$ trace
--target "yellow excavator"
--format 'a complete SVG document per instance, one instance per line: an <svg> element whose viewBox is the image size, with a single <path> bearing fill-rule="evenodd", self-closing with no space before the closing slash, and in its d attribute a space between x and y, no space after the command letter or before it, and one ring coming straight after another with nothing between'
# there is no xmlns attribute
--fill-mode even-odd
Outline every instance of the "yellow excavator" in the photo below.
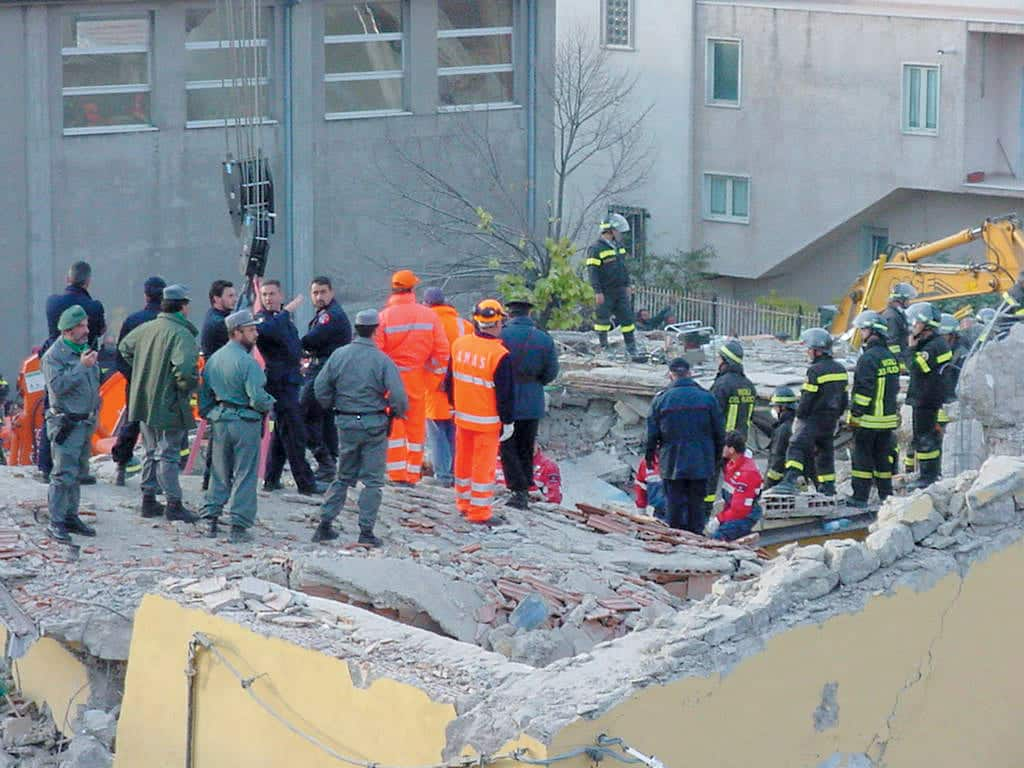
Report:
<svg viewBox="0 0 1024 768"><path fill-rule="evenodd" d="M880 311L887 305L892 286L901 281L914 286L918 293L916 301L930 301L961 298L1007 291L1014 283L1024 265L1024 232L1017 214L1010 214L987 219L978 227L970 228L936 241L908 246L892 246L876 258L869 269L858 278L844 297L832 322L831 332L838 337L852 326L853 319L862 311L868 309ZM985 261L978 263L921 263L925 258L980 239L986 244Z"/></svg>

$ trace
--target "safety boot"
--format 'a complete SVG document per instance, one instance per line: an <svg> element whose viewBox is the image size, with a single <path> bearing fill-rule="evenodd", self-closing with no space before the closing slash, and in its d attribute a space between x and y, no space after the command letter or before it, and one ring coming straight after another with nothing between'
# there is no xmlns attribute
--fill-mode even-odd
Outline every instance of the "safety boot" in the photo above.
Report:
<svg viewBox="0 0 1024 768"><path fill-rule="evenodd" d="M834 497L836 494L836 487L834 481L828 481L817 484L817 492L822 495L830 497Z"/></svg>
<svg viewBox="0 0 1024 768"><path fill-rule="evenodd" d="M371 530L369 531L361 531L357 543L371 548L380 548L383 544L382 540L375 536Z"/></svg>
<svg viewBox="0 0 1024 768"><path fill-rule="evenodd" d="M229 539L231 544L246 544L254 542L254 535L247 529L241 526L232 525L231 527Z"/></svg>
<svg viewBox="0 0 1024 768"><path fill-rule="evenodd" d="M179 521L194 524L199 520L199 517L183 506L181 500L175 499L169 499L165 509L165 516L168 521Z"/></svg>
<svg viewBox="0 0 1024 768"><path fill-rule="evenodd" d="M68 532L77 534L88 537L92 537L96 536L96 532L94 528L88 525L77 515L70 515L65 522L65 527Z"/></svg>
<svg viewBox="0 0 1024 768"><path fill-rule="evenodd" d="M210 517L208 520L208 528L206 536L209 538L216 539L219 534L219 517Z"/></svg>
<svg viewBox="0 0 1024 768"><path fill-rule="evenodd" d="M338 532L334 530L331 523L327 521L321 521L314 533L312 539L313 543L318 543L335 540L339 537Z"/></svg>
<svg viewBox="0 0 1024 768"><path fill-rule="evenodd" d="M868 500L860 499L854 496L847 496L843 501L844 506L856 509L866 509L868 506Z"/></svg>
<svg viewBox="0 0 1024 768"><path fill-rule="evenodd" d="M57 522L51 522L47 527L47 533L49 536L57 541L64 543L72 543L72 538L65 524Z"/></svg>
<svg viewBox="0 0 1024 768"><path fill-rule="evenodd" d="M160 504L154 495L144 495L142 500L141 513L142 517L147 518L163 517L165 509L164 505Z"/></svg>
<svg viewBox="0 0 1024 768"><path fill-rule="evenodd" d="M788 469L781 480L771 488L764 492L767 495L792 496L797 495L799 491L797 484L800 475L795 469Z"/></svg>
<svg viewBox="0 0 1024 768"><path fill-rule="evenodd" d="M124 487L126 483L126 469L124 464L118 464L116 472L115 485L119 487Z"/></svg>
<svg viewBox="0 0 1024 768"><path fill-rule="evenodd" d="M514 491L511 496L506 502L506 505L513 508L523 510L527 510L529 506L529 499L528 492L524 491Z"/></svg>

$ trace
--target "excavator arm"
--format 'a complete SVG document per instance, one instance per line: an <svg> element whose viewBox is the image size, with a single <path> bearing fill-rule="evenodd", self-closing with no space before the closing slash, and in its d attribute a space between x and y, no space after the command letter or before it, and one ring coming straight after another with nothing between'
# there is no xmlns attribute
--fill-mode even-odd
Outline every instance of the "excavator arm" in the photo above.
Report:
<svg viewBox="0 0 1024 768"><path fill-rule="evenodd" d="M985 220L980 227L965 230L933 242L911 246L890 248L888 252L877 257L870 268L858 278L845 295L833 320L831 332L838 336L850 328L855 317L865 309L880 311L887 305L892 286L899 282L907 282L916 287L920 301L954 299L1007 291L1013 284L1024 265L1024 233L1015 214ZM986 258L984 262L969 264L929 264L920 262L928 257L974 241L982 238L986 245Z"/></svg>

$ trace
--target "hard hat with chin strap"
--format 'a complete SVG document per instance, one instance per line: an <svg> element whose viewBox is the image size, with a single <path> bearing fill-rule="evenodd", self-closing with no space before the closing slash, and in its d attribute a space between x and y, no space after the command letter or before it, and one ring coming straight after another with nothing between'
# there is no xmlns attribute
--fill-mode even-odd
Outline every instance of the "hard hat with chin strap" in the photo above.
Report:
<svg viewBox="0 0 1024 768"><path fill-rule="evenodd" d="M630 226L627 219L619 213L612 213L600 223L599 227L601 233L613 229L622 234L630 231Z"/></svg>
<svg viewBox="0 0 1024 768"><path fill-rule="evenodd" d="M482 327L489 327L494 325L506 316L504 308L498 300L494 299L484 299L477 304L474 308L472 318Z"/></svg>

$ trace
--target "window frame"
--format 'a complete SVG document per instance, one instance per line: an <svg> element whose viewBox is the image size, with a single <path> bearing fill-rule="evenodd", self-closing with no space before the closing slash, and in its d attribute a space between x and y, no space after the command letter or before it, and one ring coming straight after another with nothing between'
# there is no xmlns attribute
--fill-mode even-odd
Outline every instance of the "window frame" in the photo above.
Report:
<svg viewBox="0 0 1024 768"><path fill-rule="evenodd" d="M510 0L512 25L502 27L479 27L459 28L447 30L437 26L435 44L435 77L437 84L437 95L440 102L440 87L442 78L463 75L476 75L509 72L512 77L512 88L511 99L507 101L448 105L439 103L436 110L440 113L495 110L517 108L521 106L516 100L517 31L516 30L519 7L519 0ZM495 64L454 67L440 67L440 51L437 41L444 39L470 37L488 37L508 34L509 38L510 62L507 64Z"/></svg>
<svg viewBox="0 0 1024 768"><path fill-rule="evenodd" d="M938 137L940 128L941 98L941 64L915 61L901 62L900 75L901 94L900 123L901 132L906 135ZM909 123L910 107L908 88L909 79L908 74L911 69L918 69L922 71L922 84L919 107L923 107L924 127L911 127ZM936 70L935 128L927 128L927 78L926 74L928 70Z"/></svg>
<svg viewBox="0 0 1024 768"><path fill-rule="evenodd" d="M277 124L271 113L272 96L271 91L271 73L273 69L273 47L271 43L275 33L275 20L274 5L264 5L261 9L268 14L270 29L261 40L251 39L242 41L240 48L262 47L266 50L267 77L258 78L260 85L266 87L267 97L265 101L264 114L258 124L265 125ZM231 78L208 80L185 80L186 101L185 116L185 129L193 129L219 127L235 127L238 123L237 118L192 120L188 120L187 92L191 90L237 87L243 83L243 79ZM233 40L217 40L185 42L186 67L189 51L222 50L231 50ZM186 6L186 14L192 10L210 10L214 13L220 13L218 8L198 4ZM244 84L251 86L257 78L244 78Z"/></svg>
<svg viewBox="0 0 1024 768"><path fill-rule="evenodd" d="M325 101L327 84L339 82L354 82L397 79L401 81L402 94L400 107L393 109L363 110L336 112L324 112L324 120L342 120L409 115L408 102L409 95L407 86L409 33L407 23L411 15L408 0L402 0L400 4L402 32L393 33L340 35L322 35L322 42L325 52L325 59L323 80ZM390 42L398 40L401 44L401 69L343 73L331 73L326 70L326 45L336 44L376 42ZM338 2L326 2L324 7L343 4Z"/></svg>
<svg viewBox="0 0 1024 768"><path fill-rule="evenodd" d="M147 132L159 130L154 123L152 115L154 15L151 10L127 11L121 13L108 11L95 13L70 12L60 15L61 28L65 19L70 18L73 24L76 20L109 21L136 19L143 19L148 23L148 46L128 45L104 46L85 49L64 47L61 39L61 113L62 135L67 136ZM123 94L129 93L150 93L148 123L142 124L67 127L63 125L64 97L72 96ZM147 83L94 86L64 86L64 65L66 57L94 55L139 54L146 54L146 69Z"/></svg>
<svg viewBox="0 0 1024 768"><path fill-rule="evenodd" d="M752 184L751 175L733 172L707 171L703 173L703 218L710 221L749 225L751 220L752 200ZM712 178L724 178L727 184L726 189L726 214L717 214L711 212L711 188ZM747 216L732 215L733 205L733 180L742 180L747 182Z"/></svg>
<svg viewBox="0 0 1024 768"><path fill-rule="evenodd" d="M734 109L742 109L743 77L743 42L741 38L735 37L709 35L705 37L705 106L712 107ZM735 101L718 99L714 99L714 43L725 43L736 44L738 49L737 68L737 97Z"/></svg>
<svg viewBox="0 0 1024 768"><path fill-rule="evenodd" d="M628 34L629 42L626 44L608 43L607 38L608 6L608 0L601 0L601 46L609 50L618 51L636 51L636 26L635 22L636 0L627 0L628 4Z"/></svg>

